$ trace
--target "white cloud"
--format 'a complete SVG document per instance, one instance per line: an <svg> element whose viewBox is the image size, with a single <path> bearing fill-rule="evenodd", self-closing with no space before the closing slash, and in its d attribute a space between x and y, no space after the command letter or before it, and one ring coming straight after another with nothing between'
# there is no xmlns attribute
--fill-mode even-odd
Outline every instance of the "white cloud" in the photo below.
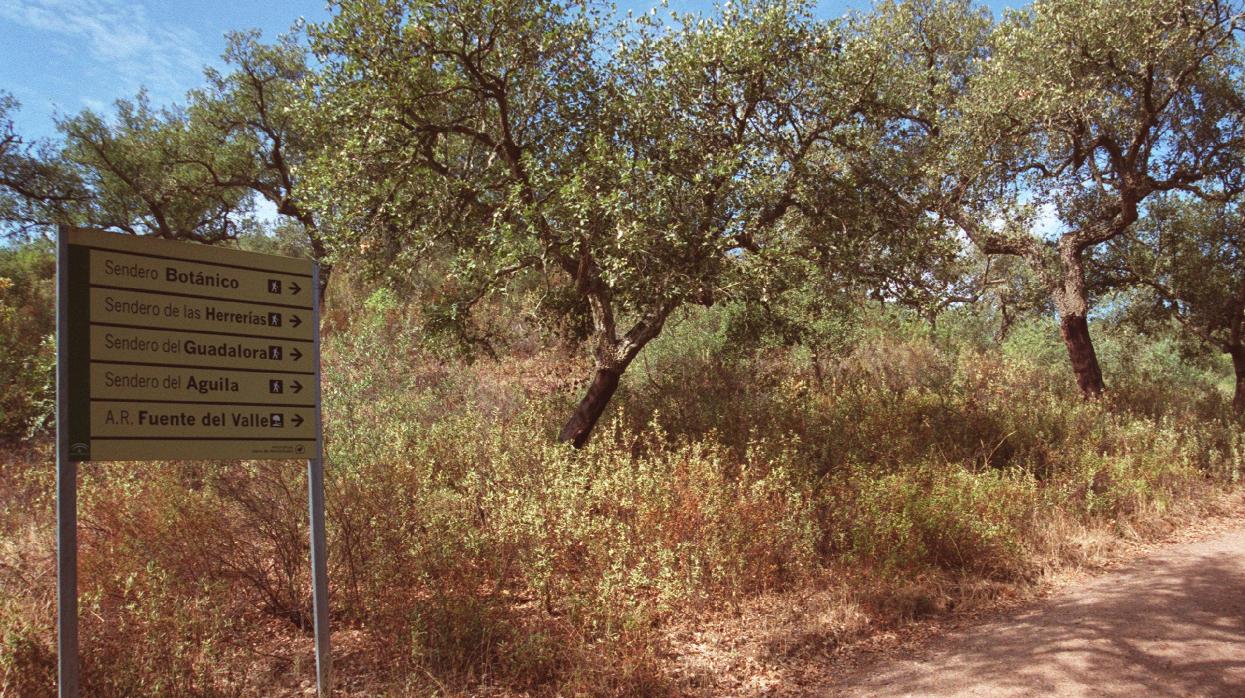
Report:
<svg viewBox="0 0 1245 698"><path fill-rule="evenodd" d="M103 76L124 81L129 92L145 86L158 98L179 100L189 82L198 76L205 62L199 36L186 27L162 25L152 21L141 4L119 0L0 0L0 19L37 32L45 32L80 45Z"/></svg>

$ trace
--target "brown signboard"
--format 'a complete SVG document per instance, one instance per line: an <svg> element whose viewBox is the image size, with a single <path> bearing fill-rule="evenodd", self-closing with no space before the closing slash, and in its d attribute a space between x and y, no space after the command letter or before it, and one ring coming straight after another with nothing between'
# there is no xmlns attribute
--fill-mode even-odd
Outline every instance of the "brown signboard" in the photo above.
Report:
<svg viewBox="0 0 1245 698"><path fill-rule="evenodd" d="M69 454L73 460L263 459L311 458L316 447L316 407L318 376L312 261L209 246L85 230L69 230L63 271L67 279L67 313L64 329L68 352Z"/></svg>

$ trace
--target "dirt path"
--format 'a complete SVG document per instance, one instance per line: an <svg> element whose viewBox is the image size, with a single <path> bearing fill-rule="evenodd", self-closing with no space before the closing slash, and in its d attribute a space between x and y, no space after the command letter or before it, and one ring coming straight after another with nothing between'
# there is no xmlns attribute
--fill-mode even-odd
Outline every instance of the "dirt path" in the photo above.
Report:
<svg viewBox="0 0 1245 698"><path fill-rule="evenodd" d="M1245 526L1238 526L1202 540L1164 546L1144 558L1002 618L958 630L911 657L894 657L860 669L828 692L832 696L1245 696Z"/></svg>

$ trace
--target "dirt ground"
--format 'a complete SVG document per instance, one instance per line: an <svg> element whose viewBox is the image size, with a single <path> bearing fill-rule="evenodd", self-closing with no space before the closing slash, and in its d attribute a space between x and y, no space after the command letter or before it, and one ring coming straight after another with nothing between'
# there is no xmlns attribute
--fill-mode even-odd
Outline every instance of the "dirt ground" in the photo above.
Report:
<svg viewBox="0 0 1245 698"><path fill-rule="evenodd" d="M961 627L917 649L888 653L864 664L822 693L828 696L1245 696L1245 523L1239 518L1228 526L1214 526L1204 538L1164 544L1114 570L1069 584L1049 597L997 617Z"/></svg>

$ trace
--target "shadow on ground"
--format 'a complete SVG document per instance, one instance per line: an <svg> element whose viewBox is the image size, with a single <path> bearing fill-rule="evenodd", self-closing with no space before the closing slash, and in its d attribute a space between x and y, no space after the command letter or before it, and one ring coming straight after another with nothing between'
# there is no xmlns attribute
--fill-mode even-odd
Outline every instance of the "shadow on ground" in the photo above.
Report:
<svg viewBox="0 0 1245 698"><path fill-rule="evenodd" d="M1238 531L1206 541L1179 546L1081 586L1012 616L960 631L915 657L864 669L830 691L830 695L999 696L1058 695L1132 696L1143 695L1245 696L1245 532Z"/></svg>

